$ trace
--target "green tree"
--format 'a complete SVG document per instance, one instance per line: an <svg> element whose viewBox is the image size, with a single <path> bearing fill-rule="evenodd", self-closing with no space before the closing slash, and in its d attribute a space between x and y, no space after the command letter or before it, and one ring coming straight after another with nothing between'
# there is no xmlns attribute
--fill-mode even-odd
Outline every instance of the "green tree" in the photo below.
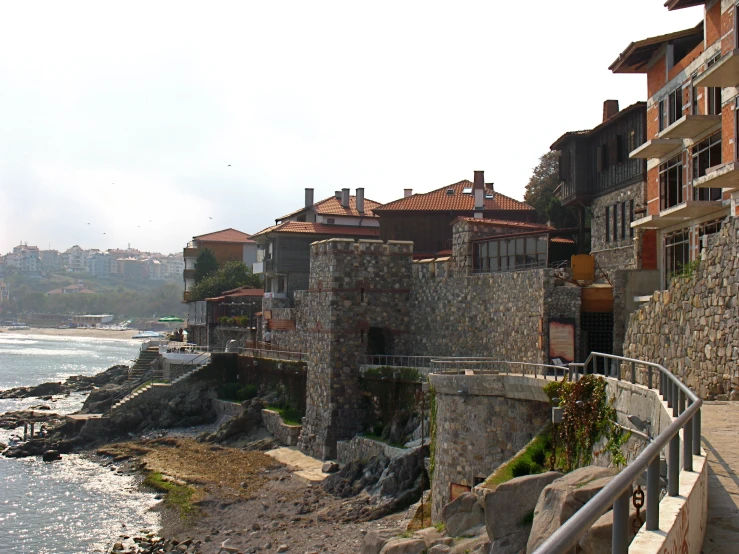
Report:
<svg viewBox="0 0 739 554"><path fill-rule="evenodd" d="M242 262L237 261L233 261L225 264L223 268L194 285L189 291L191 301L197 301L212 297L218 296L225 291L248 285L256 288L261 286L261 282L260 278L252 273L251 269Z"/></svg>
<svg viewBox="0 0 739 554"><path fill-rule="evenodd" d="M22 311L31 312L42 312L47 302L47 298L45 294L38 292L32 292L23 297L21 304Z"/></svg>
<svg viewBox="0 0 739 554"><path fill-rule="evenodd" d="M559 228L577 227L579 223L579 217L576 209L562 206L554 191L560 185L559 168L559 156L557 152L550 151L540 157L539 164L535 167L527 185L524 200L535 209L539 221L543 223L549 222L553 226Z"/></svg>
<svg viewBox="0 0 739 554"><path fill-rule="evenodd" d="M218 271L219 265L214 253L211 249L206 248L197 257L194 270L195 272L194 277L196 285L204 279Z"/></svg>

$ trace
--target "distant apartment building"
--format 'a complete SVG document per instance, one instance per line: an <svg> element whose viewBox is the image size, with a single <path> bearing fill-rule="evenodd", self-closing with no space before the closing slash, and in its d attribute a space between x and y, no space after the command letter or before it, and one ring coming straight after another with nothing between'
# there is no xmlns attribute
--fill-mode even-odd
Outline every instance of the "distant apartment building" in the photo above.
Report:
<svg viewBox="0 0 739 554"><path fill-rule="evenodd" d="M637 237L631 223L646 212L646 161L628 157L628 153L644 143L646 135L646 102L638 102L620 111L617 100L605 100L601 124L592 129L564 133L550 148L560 153L559 162L560 185L557 190L562 205L575 207L581 211L580 223L582 228L586 219L582 211L587 207L591 208L590 239L590 252L601 269L654 269L656 265L653 238L643 251L641 236Z"/></svg>
<svg viewBox="0 0 739 554"><path fill-rule="evenodd" d="M127 281L139 281L149 279L149 265L147 261L131 257L129 258L122 258L117 260L117 275Z"/></svg>
<svg viewBox="0 0 739 554"><path fill-rule="evenodd" d="M194 237L183 250L183 275L185 287L185 300L187 296L187 292L195 283L194 278L196 261L201 252L207 249L212 251L220 266L230 261L240 261L251 267L257 259L257 244L249 235L232 228L223 230Z"/></svg>
<svg viewBox="0 0 739 554"><path fill-rule="evenodd" d="M380 238L379 220L373 210L380 204L364 197L364 189L358 188L355 195L350 195L350 189L345 188L331 196L318 202L313 201L314 190L306 187L304 207L276 219L276 224L257 233L252 237L258 244L258 257L254 266L254 273L263 275L264 281L265 298L281 299L286 306L292 301L294 291L307 289L310 266L310 250L309 245L313 242L333 238ZM272 307L280 307L280 302L272 302Z"/></svg>
<svg viewBox="0 0 739 554"><path fill-rule="evenodd" d="M169 278L181 278L183 274L185 267L184 261L181 257L177 257L173 255L171 255L162 260L166 267L166 273Z"/></svg>
<svg viewBox="0 0 739 554"><path fill-rule="evenodd" d="M0 280L0 305L9 302L10 298L10 294L9 289L7 284Z"/></svg>
<svg viewBox="0 0 739 554"><path fill-rule="evenodd" d="M382 240L406 240L414 242L414 255L418 257L435 255L441 252L450 252L452 248L452 223L460 217L472 217L480 219L532 222L536 220L535 210L526 203L514 199L495 191L493 183L484 183L484 171L474 171L474 182L464 180L424 193L414 194L412 189L405 189L403 198L374 208L373 213L379 217L380 236Z"/></svg>
<svg viewBox="0 0 739 554"><path fill-rule="evenodd" d="M13 248L13 251L4 256L4 262L7 268L12 268L21 273L30 274L39 274L42 269L38 246L30 246L27 244L21 244Z"/></svg>
<svg viewBox="0 0 739 554"><path fill-rule="evenodd" d="M47 295L70 294L92 294L95 292L85 288L81 281L78 284L70 285L60 288L52 290L46 293Z"/></svg>
<svg viewBox="0 0 739 554"><path fill-rule="evenodd" d="M86 263L86 255L84 250L76 244L62 253L62 264L66 271L76 273L84 272L87 270Z"/></svg>
<svg viewBox="0 0 739 554"><path fill-rule="evenodd" d="M645 214L630 225L654 241L657 265L660 270L663 286L668 286L671 277L699 258L708 236L719 231L726 216L739 216L739 158L737 154L739 63L739 9L735 0L668 0L666 6L670 11L692 6L704 5L704 19L696 27L631 43L609 68L616 73L642 73L647 75L647 91L646 142L629 153L630 158L647 160L647 209Z"/></svg>
<svg viewBox="0 0 739 554"><path fill-rule="evenodd" d="M41 250L39 253L42 267L44 271L60 271L62 266L62 258L58 250Z"/></svg>
<svg viewBox="0 0 739 554"><path fill-rule="evenodd" d="M98 251L89 256L87 260L87 266L88 270L94 277L103 278L110 277L113 257L108 253L104 253Z"/></svg>

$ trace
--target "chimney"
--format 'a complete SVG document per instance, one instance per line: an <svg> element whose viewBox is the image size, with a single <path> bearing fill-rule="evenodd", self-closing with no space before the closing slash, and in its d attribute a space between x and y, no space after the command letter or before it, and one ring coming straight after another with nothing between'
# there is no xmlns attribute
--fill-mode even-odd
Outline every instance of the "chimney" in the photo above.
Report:
<svg viewBox="0 0 739 554"><path fill-rule="evenodd" d="M350 203L350 189L348 188L343 188L341 192L341 203L342 207L347 208L349 207Z"/></svg>
<svg viewBox="0 0 739 554"><path fill-rule="evenodd" d="M619 104L618 100L605 100L603 106L603 123L619 112Z"/></svg>
<svg viewBox="0 0 739 554"><path fill-rule="evenodd" d="M356 208L359 213L364 213L364 188L357 188L356 191Z"/></svg>
<svg viewBox="0 0 739 554"><path fill-rule="evenodd" d="M314 189L312 188L305 188L305 208L309 208L313 206L314 202Z"/></svg>
<svg viewBox="0 0 739 554"><path fill-rule="evenodd" d="M475 218L480 219L483 217L485 188L484 177L484 171L474 171L474 186L473 186Z"/></svg>
<svg viewBox="0 0 739 554"><path fill-rule="evenodd" d="M335 197L337 200L341 200L342 195L342 191L338 190L336 191L335 192Z"/></svg>
<svg viewBox="0 0 739 554"><path fill-rule="evenodd" d="M407 198L413 195L413 189L409 188L405 188L407 189L404 189L404 198Z"/></svg>

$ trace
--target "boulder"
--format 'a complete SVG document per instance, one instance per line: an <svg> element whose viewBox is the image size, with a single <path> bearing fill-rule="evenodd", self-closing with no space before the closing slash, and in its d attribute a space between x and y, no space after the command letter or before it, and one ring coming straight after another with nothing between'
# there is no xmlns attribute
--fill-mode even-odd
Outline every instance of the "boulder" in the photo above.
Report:
<svg viewBox="0 0 739 554"><path fill-rule="evenodd" d="M530 554L586 503L606 485L618 471L613 468L607 468L588 466L574 471L554 481L543 489L535 508L532 528L527 545L526 552Z"/></svg>
<svg viewBox="0 0 739 554"><path fill-rule="evenodd" d="M369 532L365 535L362 545L361 554L379 554L383 547L393 536L393 532L386 530L378 531L377 529Z"/></svg>
<svg viewBox="0 0 739 554"><path fill-rule="evenodd" d="M489 553L490 554L517 554L520 552L525 551L530 531L530 526L526 526L526 527L503 537L493 540Z"/></svg>
<svg viewBox="0 0 739 554"><path fill-rule="evenodd" d="M409 538L395 538L389 540L383 547L379 554L422 554L427 550L426 543L423 539Z"/></svg>
<svg viewBox="0 0 739 554"><path fill-rule="evenodd" d="M484 530L481 526L482 534L473 538L464 539L456 543L452 549L450 554L488 554L490 547L490 542Z"/></svg>
<svg viewBox="0 0 739 554"><path fill-rule="evenodd" d="M609 554L612 550L612 541L613 511L608 511L600 517L586 533L580 538L578 552L582 554ZM629 502L630 510L628 528L628 541L630 545L635 535L633 531L633 523L636 517L636 510L631 502ZM643 521L646 516L645 508L641 513Z"/></svg>
<svg viewBox="0 0 739 554"><path fill-rule="evenodd" d="M339 469L339 464L335 462L328 461L323 464L322 468L322 472L325 473L334 473L338 471Z"/></svg>
<svg viewBox="0 0 739 554"><path fill-rule="evenodd" d="M42 458L44 462L49 462L59 460L61 459L61 454L56 450L47 450L42 454Z"/></svg>
<svg viewBox="0 0 739 554"><path fill-rule="evenodd" d="M563 475L559 472L553 471L540 474L518 477L499 485L494 490L485 491L484 502L484 515L488 535L492 541L520 531L524 527L529 528L531 521L523 522L534 510L541 493L545 487Z"/></svg>
<svg viewBox="0 0 739 554"><path fill-rule="evenodd" d="M441 512L441 517L444 523L447 534L451 537L456 537L461 536L469 529L485 523L485 515L476 495L472 493L468 492L461 495L451 502L445 505Z"/></svg>
<svg viewBox="0 0 739 554"><path fill-rule="evenodd" d="M429 527L416 531L413 535L413 537L423 539L426 543L428 549L437 545L453 545L453 538L445 536L442 532L437 531L435 527Z"/></svg>
<svg viewBox="0 0 739 554"><path fill-rule="evenodd" d="M447 545L437 545L428 550L428 554L447 554L451 553L451 547Z"/></svg>

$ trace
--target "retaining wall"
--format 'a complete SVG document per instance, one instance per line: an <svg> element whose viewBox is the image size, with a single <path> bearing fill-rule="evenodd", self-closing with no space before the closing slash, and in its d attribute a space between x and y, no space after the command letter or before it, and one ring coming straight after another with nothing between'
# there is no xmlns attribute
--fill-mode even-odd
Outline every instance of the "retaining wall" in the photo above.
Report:
<svg viewBox="0 0 739 554"><path fill-rule="evenodd" d="M354 461L367 460L373 457L382 455L390 459L394 459L401 456L409 450L402 448L394 447L379 441L360 436L355 436L350 440L337 442L337 460L342 464L346 464Z"/></svg>
<svg viewBox="0 0 739 554"><path fill-rule="evenodd" d="M279 413L275 411L267 409L262 409L262 417L264 425L271 435L287 446L293 446L297 444L298 438L302 429L302 425L289 425L284 423Z"/></svg>

